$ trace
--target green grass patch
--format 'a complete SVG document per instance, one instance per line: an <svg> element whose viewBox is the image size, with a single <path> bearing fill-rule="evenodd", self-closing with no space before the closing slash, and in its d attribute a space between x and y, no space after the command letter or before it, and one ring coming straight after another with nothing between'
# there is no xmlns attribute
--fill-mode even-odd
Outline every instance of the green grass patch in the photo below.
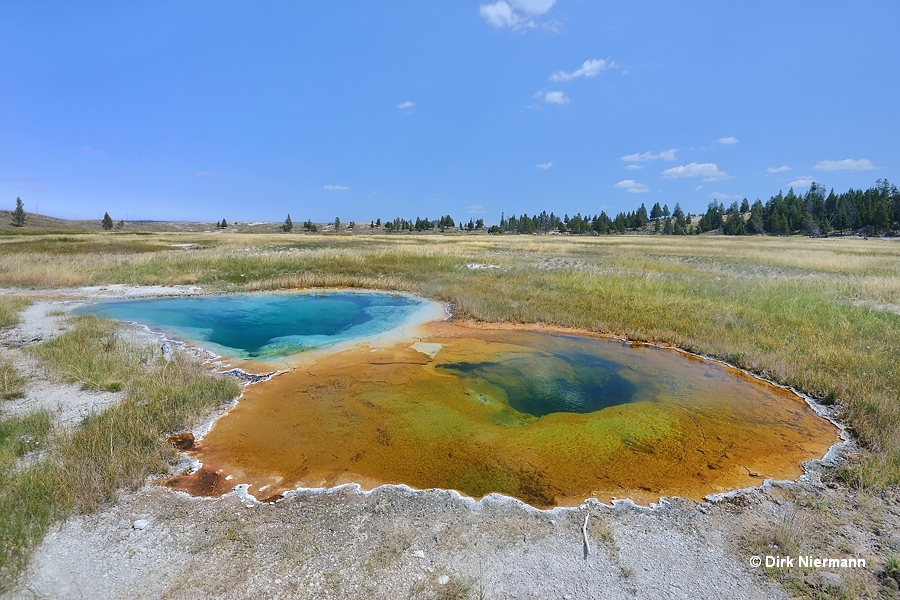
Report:
<svg viewBox="0 0 900 600"><path fill-rule="evenodd" d="M4 240L0 245L0 254L16 254L20 253L43 254L59 254L63 255L78 254L86 254L108 252L126 254L172 250L172 247L161 243L130 238L123 238L116 234L110 234L103 238L93 235L71 236L33 236Z"/></svg>
<svg viewBox="0 0 900 600"><path fill-rule="evenodd" d="M154 349L140 347L129 343L120 336L120 328L116 322L90 315L83 315L73 319L74 329L66 334L33 348L32 352L47 364L68 383L76 383L86 390L115 392L124 389L126 380L139 374L129 372L130 367L142 372L145 365L152 361ZM83 348L91 348L93 352L84 352Z"/></svg>
<svg viewBox="0 0 900 600"><path fill-rule="evenodd" d="M4 420L2 426L13 432L4 437L0 432L0 449L10 440L9 456L18 456L33 439L47 448L46 458L39 464L19 470L6 468L0 481L0 592L8 590L27 561L31 551L52 523L69 515L94 511L114 501L120 489L137 489L151 475L165 473L175 452L163 441L166 435L184 429L201 416L238 395L240 387L234 380L211 374L196 362L180 353L170 362L165 362L157 349L138 346L122 338L117 324L91 315L73 319L74 328L55 339L35 347L32 352L63 379L91 390L124 390L125 398L120 404L86 419L74 431L58 433L49 443L42 440L40 423L48 422L47 417L29 416L24 421Z"/></svg>
<svg viewBox="0 0 900 600"><path fill-rule="evenodd" d="M24 397L24 380L10 360L4 360L0 362L0 398L7 400Z"/></svg>
<svg viewBox="0 0 900 600"><path fill-rule="evenodd" d="M0 299L0 329L10 327L19 323L19 313L31 304L31 300L27 298L18 296L2 296Z"/></svg>
<svg viewBox="0 0 900 600"><path fill-rule="evenodd" d="M0 478L6 478L14 467L16 461L27 453L41 450L46 447L46 443L52 428L52 415L47 411L41 410L22 417L13 417L0 420Z"/></svg>

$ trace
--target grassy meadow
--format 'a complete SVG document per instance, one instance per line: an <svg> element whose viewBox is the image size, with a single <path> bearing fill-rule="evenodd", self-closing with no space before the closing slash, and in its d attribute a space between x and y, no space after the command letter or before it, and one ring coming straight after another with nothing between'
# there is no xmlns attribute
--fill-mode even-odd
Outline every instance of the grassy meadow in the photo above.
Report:
<svg viewBox="0 0 900 600"><path fill-rule="evenodd" d="M211 290L234 291L343 286L409 291L450 303L456 317L489 322L553 324L672 345L719 358L837 405L866 450L857 463L844 466L840 476L855 489L879 490L900 484L900 341L900 241L848 238L677 236L634 235L601 237L448 235L341 235L117 232L113 233L40 233L0 237L0 286L32 289L119 284L191 284ZM160 470L166 456L158 452L162 436L237 390L223 387L184 362L173 366L141 356L141 349L130 349L127 365L101 360L73 369L72 356L109 354L108 345L119 343L110 324L80 319L75 332L39 346L35 352L66 378L88 387L125 390L129 400L70 434L58 435L54 457L35 469L50 470L40 476L2 466L2 478L39 477L56 492L99 479L87 499L73 500L64 494L47 520L74 510L87 510L109 500L117 487L138 485L146 474ZM160 388L211 390L197 406L174 411ZM97 454L129 456L132 462L95 465L100 475L75 467ZM12 485L2 481L0 515L22 510ZM140 424L134 435L110 435L132 421ZM157 400L143 398L152 379ZM169 369L186 375L159 377ZM75 351L87 343L90 353Z"/></svg>
<svg viewBox="0 0 900 600"><path fill-rule="evenodd" d="M240 387L234 380L209 374L205 368L179 352L171 362L165 362L157 348L140 347L120 336L117 323L91 316L73 318L74 328L55 339L29 349L63 380L89 390L124 391L124 401L83 421L74 431L57 430L50 411L40 410L26 415L0 419L0 593L8 590L51 524L72 514L91 512L115 500L119 489L140 487L149 475L166 473L175 453L164 441L167 434L183 430L205 414L238 395ZM11 365L20 393L24 382ZM22 457L38 455L39 459L21 464Z"/></svg>

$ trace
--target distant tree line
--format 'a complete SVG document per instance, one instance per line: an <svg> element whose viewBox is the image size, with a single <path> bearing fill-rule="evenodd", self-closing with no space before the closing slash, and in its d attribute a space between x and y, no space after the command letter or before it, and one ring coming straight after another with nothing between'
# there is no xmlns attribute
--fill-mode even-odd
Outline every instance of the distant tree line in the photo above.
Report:
<svg viewBox="0 0 900 600"><path fill-rule="evenodd" d="M499 225L491 226L489 233L509 233L526 234L545 233L598 234L623 233L630 230L643 230L651 221L655 223L655 230L669 234L687 234L691 232L689 228L690 215L685 214L677 202L672 212L667 205L661 206L656 202L649 214L643 202L635 211L618 213L613 219L604 211L594 215L582 215L578 213L570 217L567 213L562 217L546 212L530 216L526 214L518 217L514 214L507 218L502 212ZM659 223L665 218L665 226Z"/></svg>
<svg viewBox="0 0 900 600"><path fill-rule="evenodd" d="M380 218L370 222L369 229L383 228L387 233L439 231L485 231L492 234L537 234L564 233L580 235L620 234L630 231L650 232L668 235L689 235L715 231L728 235L786 235L799 233L814 236L837 232L855 231L875 234L900 231L900 189L884 179L879 179L875 186L863 191L851 189L843 194L835 194L833 189L826 195L824 187L814 181L805 194L799 195L791 188L786 195L780 192L764 203L759 198L751 204L745 197L741 203L735 201L728 207L716 200L710 202L705 213L696 216L684 212L677 201L671 210L667 204L654 203L649 212L643 203L633 211L617 213L613 218L603 211L598 214L581 214L557 216L554 212L529 215L501 215L499 224L487 227L482 218L456 222L449 214L436 219L419 217L412 219L396 218L384 221ZM334 218L333 231L356 230L355 221L343 226L339 218ZM289 214L280 228L287 233L294 229ZM310 219L303 223L304 231L315 232L319 229ZM216 227L227 227L224 219Z"/></svg>
<svg viewBox="0 0 900 600"><path fill-rule="evenodd" d="M441 231L456 229L460 230L465 229L470 231L479 230L484 228L484 221L480 218L476 220L470 219L469 223L464 225L462 221L458 223L449 215L445 215L438 219L434 220L427 218L416 218L415 221L403 219L398 217L390 221L386 221L382 224L386 232L409 231L415 231L420 232L437 229ZM378 227L382 226L380 218L374 223L374 227Z"/></svg>
<svg viewBox="0 0 900 600"><path fill-rule="evenodd" d="M727 209L721 202L713 201L694 226L691 214L685 214L677 202L671 213L668 206L655 203L649 212L643 203L633 212L620 212L612 219L604 212L593 216L577 214L572 217L565 215L561 218L545 211L539 214L507 217L501 213L500 223L490 227L489 232L505 234L565 233L578 234L611 234L629 231L646 231L651 224L653 233L688 235L717 230L726 235L787 235L797 233L814 236L835 232L857 231L871 233L900 232L900 189L884 179L879 179L875 186L864 191L851 189L844 194L835 194L833 189L827 194L822 186L814 181L804 195L798 195L791 188L786 195L780 192L765 203L758 199L751 205L746 198L740 203L734 201Z"/></svg>
<svg viewBox="0 0 900 600"><path fill-rule="evenodd" d="M813 236L823 235L835 231L841 232L854 231L869 233L886 233L900 230L900 189L884 179L879 179L875 186L863 191L851 189L844 194L835 194L833 189L826 195L823 187L814 181L804 195L798 195L791 188L786 195L780 192L765 203L758 199L750 206L745 198L741 206L734 201L727 210L721 203L712 202L698 224L699 232L719 229L725 235L751 235L755 234L786 235L797 233Z"/></svg>

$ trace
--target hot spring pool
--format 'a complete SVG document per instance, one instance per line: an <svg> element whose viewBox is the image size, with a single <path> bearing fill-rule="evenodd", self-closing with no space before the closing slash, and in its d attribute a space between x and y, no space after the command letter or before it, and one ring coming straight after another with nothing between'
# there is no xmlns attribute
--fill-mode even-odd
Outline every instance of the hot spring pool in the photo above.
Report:
<svg viewBox="0 0 900 600"><path fill-rule="evenodd" d="M761 484L765 478L794 479L802 473L801 462L822 457L839 438L837 429L792 392L756 379L722 364L672 350L586 335L467 326L439 320L435 303L403 295L338 293L330 294L274 294L126 301L94 305L86 310L143 323L235 359L269 361L276 356L293 364L291 371L247 388L240 402L217 421L191 454L205 465L198 472L170 479L168 485L200 495L219 495L244 482L260 500L300 487L329 487L352 482L368 489L384 484L453 489L476 498L496 491L540 507L578 504L586 498L629 498L646 503L670 494L699 500L709 494ZM304 361L307 349L333 348Z"/></svg>

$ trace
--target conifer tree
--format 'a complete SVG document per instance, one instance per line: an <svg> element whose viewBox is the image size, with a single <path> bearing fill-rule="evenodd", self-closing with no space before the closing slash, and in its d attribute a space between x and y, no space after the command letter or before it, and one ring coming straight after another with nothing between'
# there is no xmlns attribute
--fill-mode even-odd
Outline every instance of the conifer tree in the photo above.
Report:
<svg viewBox="0 0 900 600"><path fill-rule="evenodd" d="M112 220L108 212L105 212L104 216L101 223L101 227L106 231L112 230L114 225Z"/></svg>
<svg viewBox="0 0 900 600"><path fill-rule="evenodd" d="M292 231L293 227L293 224L291 219L290 214L288 214L282 226L282 230L287 233L288 232Z"/></svg>
<svg viewBox="0 0 900 600"><path fill-rule="evenodd" d="M25 214L23 202L22 203L21 198L17 197L16 203L16 207L12 214L13 218L12 224L17 227L22 227L25 223Z"/></svg>

